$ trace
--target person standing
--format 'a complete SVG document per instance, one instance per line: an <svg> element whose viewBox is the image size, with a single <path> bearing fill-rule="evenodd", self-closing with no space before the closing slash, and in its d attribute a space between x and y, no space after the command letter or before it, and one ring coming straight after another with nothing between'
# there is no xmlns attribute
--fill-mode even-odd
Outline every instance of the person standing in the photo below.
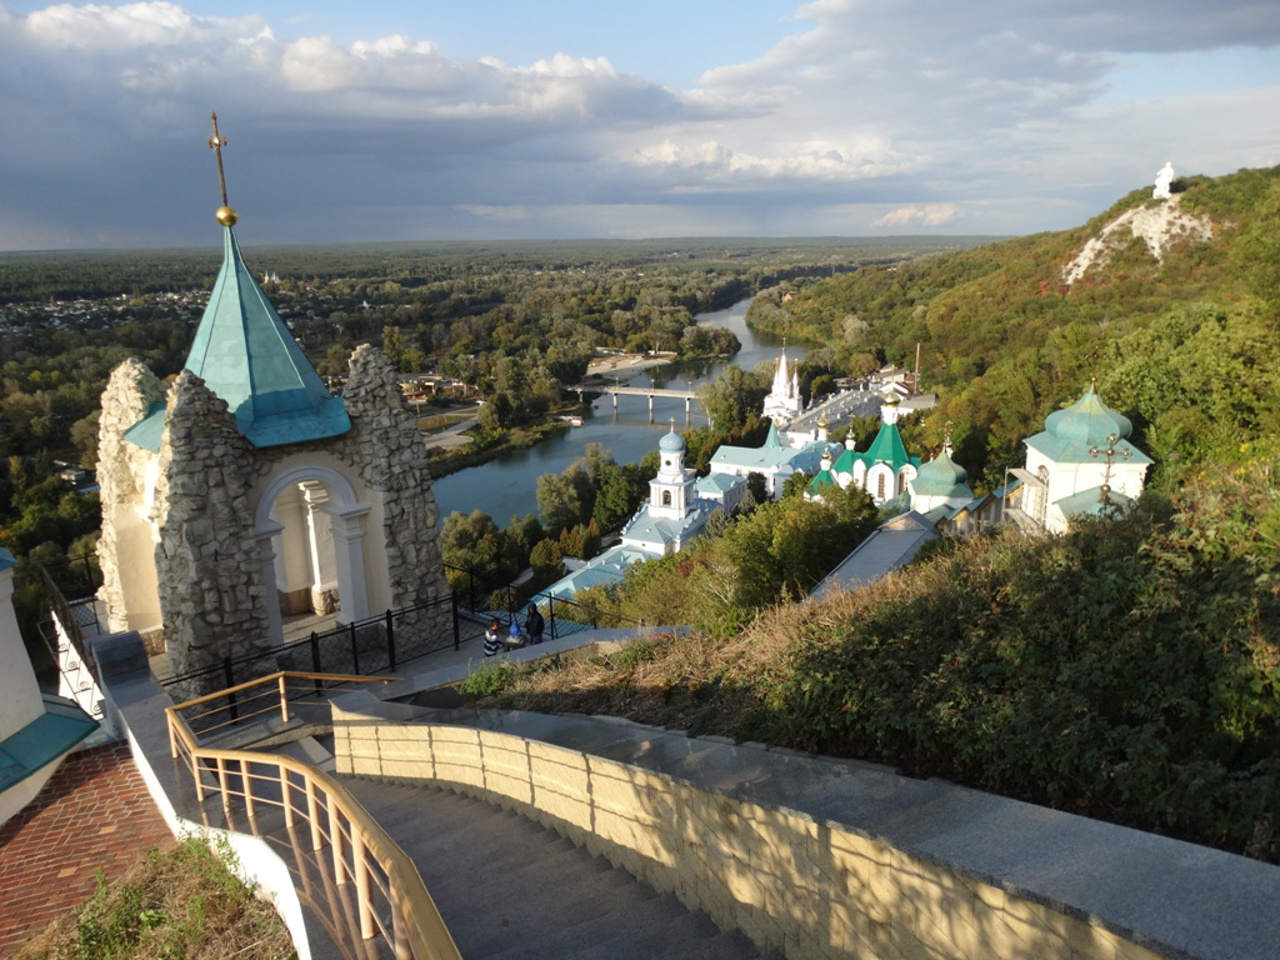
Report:
<svg viewBox="0 0 1280 960"><path fill-rule="evenodd" d="M483 651L486 658L494 656L502 652L504 646L500 622L497 618L493 618L486 632Z"/></svg>
<svg viewBox="0 0 1280 960"><path fill-rule="evenodd" d="M530 644L534 645L542 643L545 627L545 621L535 604L530 604L527 611L527 616L525 624L525 630Z"/></svg>

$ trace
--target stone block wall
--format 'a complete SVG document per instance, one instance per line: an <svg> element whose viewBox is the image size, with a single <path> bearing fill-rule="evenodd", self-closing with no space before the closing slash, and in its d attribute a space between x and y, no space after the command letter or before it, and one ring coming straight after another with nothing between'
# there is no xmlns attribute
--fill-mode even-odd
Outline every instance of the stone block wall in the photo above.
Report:
<svg viewBox="0 0 1280 960"><path fill-rule="evenodd" d="M337 772L411 782L431 782L474 795L527 815L712 918L723 929L738 928L763 951L775 950L790 958L868 956L893 960L988 957L1052 957L1067 960L1152 960L1158 955L1104 928L859 834L851 827L702 790L678 779L558 746L474 728L385 721L333 707Z"/></svg>

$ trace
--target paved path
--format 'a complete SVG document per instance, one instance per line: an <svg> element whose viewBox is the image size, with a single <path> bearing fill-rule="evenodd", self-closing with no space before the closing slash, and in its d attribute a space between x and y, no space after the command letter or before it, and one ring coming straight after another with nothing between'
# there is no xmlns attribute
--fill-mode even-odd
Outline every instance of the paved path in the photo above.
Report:
<svg viewBox="0 0 1280 960"><path fill-rule="evenodd" d="M96 870L100 867L110 879L118 878L153 845L172 843L172 835L155 806L124 743L79 752L68 758L32 802L0 829L0 957L6 957L56 917L89 897L96 889Z"/></svg>

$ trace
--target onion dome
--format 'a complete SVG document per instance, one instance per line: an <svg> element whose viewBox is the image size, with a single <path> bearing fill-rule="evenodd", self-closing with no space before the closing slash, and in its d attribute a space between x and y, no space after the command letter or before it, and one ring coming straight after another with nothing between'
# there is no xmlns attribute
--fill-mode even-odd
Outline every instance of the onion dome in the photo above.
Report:
<svg viewBox="0 0 1280 960"><path fill-rule="evenodd" d="M917 496L959 496L966 495L971 498L972 494L966 486L967 471L951 459L949 443L936 458L919 467L917 475L912 482L912 487Z"/></svg>
<svg viewBox="0 0 1280 960"><path fill-rule="evenodd" d="M663 436L659 443L659 450L664 453L682 453L686 451L686 446L685 442L681 436L675 432L673 425L669 433Z"/></svg>
<svg viewBox="0 0 1280 960"><path fill-rule="evenodd" d="M1092 383L1079 400L1070 406L1050 414L1045 423L1046 431L1064 443L1073 443L1085 445L1105 445L1110 438L1125 439L1132 433L1132 424L1129 419L1107 406L1100 398Z"/></svg>

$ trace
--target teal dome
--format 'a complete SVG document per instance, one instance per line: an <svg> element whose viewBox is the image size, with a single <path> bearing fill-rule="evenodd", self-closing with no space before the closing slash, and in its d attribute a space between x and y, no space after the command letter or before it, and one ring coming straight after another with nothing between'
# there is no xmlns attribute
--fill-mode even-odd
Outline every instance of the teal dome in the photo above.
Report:
<svg viewBox="0 0 1280 960"><path fill-rule="evenodd" d="M672 427L669 433L661 438L659 445L660 451L664 453L683 453L686 449L686 444L682 437L674 431L674 427Z"/></svg>
<svg viewBox="0 0 1280 960"><path fill-rule="evenodd" d="M967 471L949 457L949 446L944 446L943 451L934 459L920 466L916 476L912 482L912 488L917 495L947 496L972 495L966 486Z"/></svg>
<svg viewBox="0 0 1280 960"><path fill-rule="evenodd" d="M1091 385L1077 402L1070 406L1049 415L1045 423L1046 431L1064 443L1076 443L1088 446L1105 445L1112 436L1125 440L1132 432L1132 424L1130 420L1104 404Z"/></svg>

